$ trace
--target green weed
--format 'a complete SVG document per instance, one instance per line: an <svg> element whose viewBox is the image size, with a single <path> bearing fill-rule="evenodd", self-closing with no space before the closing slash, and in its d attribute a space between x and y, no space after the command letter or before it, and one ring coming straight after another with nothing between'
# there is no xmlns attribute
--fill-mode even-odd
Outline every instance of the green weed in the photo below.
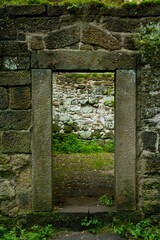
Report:
<svg viewBox="0 0 160 240"><path fill-rule="evenodd" d="M53 137L53 153L86 153L105 152L113 152L114 150L114 142L113 140L109 140L106 145L102 146L98 144L95 140L90 140L90 141L79 139L76 134L70 133L68 134L54 134Z"/></svg>
<svg viewBox="0 0 160 240"><path fill-rule="evenodd" d="M102 223L97 219L90 219L86 217L82 220L81 225L81 226L85 227L86 230L92 233L96 233L99 228L100 228Z"/></svg>
<svg viewBox="0 0 160 240"><path fill-rule="evenodd" d="M52 236L55 235L56 231L54 230L52 225L47 225L46 227L34 226L28 231L19 227L15 227L9 230L6 228L2 226L0 226L0 240L16 240L20 239L25 240L47 240L47 238Z"/></svg>
<svg viewBox="0 0 160 240"><path fill-rule="evenodd" d="M122 223L120 219L117 219L115 218L112 225L113 230L118 234L128 239L134 239L151 240L159 240L160 238L160 230L158 225L156 226L153 225L149 219L145 219L140 222L139 222L136 224L131 222L127 223Z"/></svg>
<svg viewBox="0 0 160 240"><path fill-rule="evenodd" d="M113 200L109 197L105 195L104 195L100 197L99 200L103 205L108 206L112 206L113 204Z"/></svg>

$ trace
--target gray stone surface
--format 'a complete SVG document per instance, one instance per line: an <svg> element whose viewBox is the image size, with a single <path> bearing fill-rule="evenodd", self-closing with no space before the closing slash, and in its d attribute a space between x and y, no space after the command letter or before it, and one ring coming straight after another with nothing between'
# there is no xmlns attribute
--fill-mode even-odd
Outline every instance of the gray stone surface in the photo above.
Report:
<svg viewBox="0 0 160 240"><path fill-rule="evenodd" d="M30 66L30 58L28 57L4 57L3 60L3 68L6 70L29 70Z"/></svg>
<svg viewBox="0 0 160 240"><path fill-rule="evenodd" d="M11 110L7 111L0 111L0 128L3 128L5 130L26 130L30 128L31 128L31 112L29 109L28 111L22 110L9 111Z"/></svg>
<svg viewBox="0 0 160 240"><path fill-rule="evenodd" d="M32 70L32 85L33 107L33 126L32 149L33 173L33 211L52 211L52 126L52 91L51 74L51 70L47 69L48 70L43 70Z"/></svg>
<svg viewBox="0 0 160 240"><path fill-rule="evenodd" d="M144 131L146 132L142 132L142 138L143 146L144 150L151 151L151 152L155 152L156 148L157 140L157 133L152 131Z"/></svg>
<svg viewBox="0 0 160 240"><path fill-rule="evenodd" d="M0 40L9 40L16 39L16 35L17 35L16 29L14 25L14 21L12 20L0 20Z"/></svg>
<svg viewBox="0 0 160 240"><path fill-rule="evenodd" d="M135 178L136 154L136 76L135 71L131 70L116 70L116 96L115 129L115 137L116 141L115 152L115 202L117 210L121 210L125 211L130 210L135 210L136 206L135 198L136 194L135 183L136 179Z"/></svg>
<svg viewBox="0 0 160 240"><path fill-rule="evenodd" d="M90 44L93 44L106 49L111 50L117 50L121 48L122 46L122 38L120 34L113 34L109 33L106 31L99 29L101 28L93 27L92 25L88 25L90 26L86 26L83 30L82 37L82 42Z"/></svg>
<svg viewBox="0 0 160 240"><path fill-rule="evenodd" d="M43 69L50 68L54 70L77 70L75 71L82 70L97 70L95 71L102 70L106 71L108 70L112 71L118 68L127 69L135 69L136 65L136 54L134 54L126 52L117 52L95 51L81 51L63 50L60 50L56 51L39 51L37 54L33 53L31 62L32 68L41 68Z"/></svg>
<svg viewBox="0 0 160 240"><path fill-rule="evenodd" d="M8 96L7 89L3 88L0 87L0 109L3 110L9 107L8 106L9 101Z"/></svg>
<svg viewBox="0 0 160 240"><path fill-rule="evenodd" d="M72 26L59 30L60 31L55 31L48 34L48 36L44 39L46 46L46 48L51 49L61 48L72 45L73 44L78 43L80 40L80 26Z"/></svg>
<svg viewBox="0 0 160 240"><path fill-rule="evenodd" d="M48 30L52 29L52 31L56 29L58 29L59 25L59 19L55 17L35 17L33 18L17 18L16 21L16 27L20 30L32 32L39 32Z"/></svg>
<svg viewBox="0 0 160 240"><path fill-rule="evenodd" d="M9 86L7 85L14 86L30 84L31 82L30 72L28 71L15 71L17 72L12 71L8 72L9 71L4 71L0 72L0 86Z"/></svg>
<svg viewBox="0 0 160 240"><path fill-rule="evenodd" d="M7 199L11 198L15 196L15 192L14 188L8 180L0 180L0 200L3 199Z"/></svg>
<svg viewBox="0 0 160 240"><path fill-rule="evenodd" d="M0 44L0 56L11 56L15 57L20 56L30 56L30 53L27 46L27 43L23 42L7 41L1 41Z"/></svg>
<svg viewBox="0 0 160 240"><path fill-rule="evenodd" d="M2 152L5 153L30 153L31 137L29 132L25 131L19 132L21 131L5 131L7 132L3 132L2 137Z"/></svg>
<svg viewBox="0 0 160 240"><path fill-rule="evenodd" d="M27 5L23 5L17 6L9 5L6 7L7 11L9 14L9 15L16 16L24 16L22 15L27 16L27 15L29 16L40 15L45 13L46 9L45 10L45 5L42 5L36 4L31 6Z"/></svg>
<svg viewBox="0 0 160 240"><path fill-rule="evenodd" d="M123 238L116 234L112 233L95 234L84 232L69 232L56 238L56 240L125 240L125 238Z"/></svg>
<svg viewBox="0 0 160 240"><path fill-rule="evenodd" d="M27 86L23 86L19 87L16 87L10 88L10 107L13 109L19 109L19 110L23 109L27 109L31 108L31 88Z"/></svg>

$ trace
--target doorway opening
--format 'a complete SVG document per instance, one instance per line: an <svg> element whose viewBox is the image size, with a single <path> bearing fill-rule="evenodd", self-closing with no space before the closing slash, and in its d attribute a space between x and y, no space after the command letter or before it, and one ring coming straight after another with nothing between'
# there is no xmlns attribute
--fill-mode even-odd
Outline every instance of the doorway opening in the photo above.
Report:
<svg viewBox="0 0 160 240"><path fill-rule="evenodd" d="M114 86L114 78L115 74L111 72L100 73L96 72L85 73L85 72L65 72L61 73L52 73L52 99L53 111L52 118L53 124L52 128L53 132L52 150L53 156L53 204L58 207L69 206L98 206L104 204L113 205L114 199L114 107L115 103L114 98L115 93Z"/></svg>

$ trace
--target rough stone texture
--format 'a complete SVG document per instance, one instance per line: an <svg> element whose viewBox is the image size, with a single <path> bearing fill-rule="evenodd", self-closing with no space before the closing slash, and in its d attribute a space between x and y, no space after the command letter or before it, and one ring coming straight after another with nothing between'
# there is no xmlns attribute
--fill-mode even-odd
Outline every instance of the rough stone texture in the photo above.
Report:
<svg viewBox="0 0 160 240"><path fill-rule="evenodd" d="M142 135L143 149L146 150L153 152L155 152L156 148L157 138L157 134L156 132L146 131L147 132L143 132Z"/></svg>
<svg viewBox="0 0 160 240"><path fill-rule="evenodd" d="M0 86L9 86L7 85L12 86L23 85L30 84L31 82L30 72L29 71L25 71L9 72L2 71L4 72L0 72Z"/></svg>
<svg viewBox="0 0 160 240"><path fill-rule="evenodd" d="M4 70L29 70L30 66L30 58L28 57L4 57L3 60L3 66Z"/></svg>
<svg viewBox="0 0 160 240"><path fill-rule="evenodd" d="M96 76L92 76L92 74L73 74L60 74L53 74L53 133L74 133L78 134L81 138L90 139L107 139L113 137L114 123L114 74L110 73L102 74L97 74Z"/></svg>
<svg viewBox="0 0 160 240"><path fill-rule="evenodd" d="M7 20L9 21L4 20L0 20L0 40L9 40L16 39L17 32L15 27L14 25L14 21L12 20Z"/></svg>
<svg viewBox="0 0 160 240"><path fill-rule="evenodd" d="M10 88L10 107L13 109L27 109L31 108L31 91L30 87L26 86L25 87L21 86L23 87L16 87Z"/></svg>
<svg viewBox="0 0 160 240"><path fill-rule="evenodd" d="M0 111L0 129L9 130L26 130L30 128L31 126L31 111L26 111L22 110L16 111L18 110L12 111L8 110L10 111Z"/></svg>
<svg viewBox="0 0 160 240"><path fill-rule="evenodd" d="M17 18L16 21L16 27L20 30L34 32L40 32L48 30L52 30L53 31L54 29L58 29L59 23L59 19L55 17L51 18L47 17L40 17L38 18Z"/></svg>
<svg viewBox="0 0 160 240"><path fill-rule="evenodd" d="M85 43L97 45L101 47L113 51L111 50L116 50L120 49L122 45L121 40L121 36L118 34L112 34L91 25L87 26L83 29L82 43L83 42Z"/></svg>
<svg viewBox="0 0 160 240"><path fill-rule="evenodd" d="M7 89L0 87L0 109L3 110L7 108L8 108L8 102L9 104L8 97Z"/></svg>
<svg viewBox="0 0 160 240"><path fill-rule="evenodd" d="M109 70L112 71L116 69L116 68L129 69L134 69L136 66L136 55L125 52L108 52L110 53L103 51L82 51L61 50L57 51L39 51L37 54L33 53L31 62L32 68L50 68L54 70L86 70L90 69L90 71L94 70L95 71L101 70L105 71Z"/></svg>
<svg viewBox="0 0 160 240"><path fill-rule="evenodd" d="M52 151L51 153L52 146L51 142L52 136L52 124L51 120L52 112L52 107L51 103L52 95L51 74L51 70L47 69L45 70L32 70L32 84L33 104L34 108L33 123L32 151L33 167L33 195L32 202L34 211L52 211ZM40 174L42 176L39 178Z"/></svg>
<svg viewBox="0 0 160 240"><path fill-rule="evenodd" d="M7 11L10 14L8 15L17 16L24 16L22 15L26 16L27 15L31 16L34 15L32 16L36 15L37 16L45 13L45 6L43 5L31 5L33 6L26 5L14 6L10 5L6 7Z"/></svg>
<svg viewBox="0 0 160 240"><path fill-rule="evenodd" d="M1 41L0 44L0 56L28 56L30 55L30 53L28 49L27 44L22 42L6 41Z"/></svg>
<svg viewBox="0 0 160 240"><path fill-rule="evenodd" d="M13 187L8 180L2 180L4 179L0 180L0 187L1 185L0 190L0 200L9 199L15 196L15 191Z"/></svg>
<svg viewBox="0 0 160 240"><path fill-rule="evenodd" d="M46 48L51 49L62 48L66 46L70 46L71 45L79 42L80 40L80 27L78 26L72 26L68 28L67 28L57 31L49 33L47 37L43 40L45 40Z"/></svg>
<svg viewBox="0 0 160 240"><path fill-rule="evenodd" d="M135 71L131 70L127 71L128 70L116 70L116 101L115 124L115 137L116 141L115 158L116 163L115 168L115 182L116 180L115 189L115 195L116 201L115 203L118 210L136 210L136 202L135 198L136 194L135 181L135 176L136 154L136 118L135 120L136 112L136 78Z"/></svg>
<svg viewBox="0 0 160 240"><path fill-rule="evenodd" d="M30 148L31 142L30 144L31 138L30 133L26 131L21 132L15 131L5 131L7 132L3 132L2 137L2 153L30 153Z"/></svg>
<svg viewBox="0 0 160 240"><path fill-rule="evenodd" d="M42 50L44 48L42 36L32 36L30 40L30 48L33 50Z"/></svg>
<svg viewBox="0 0 160 240"><path fill-rule="evenodd" d="M110 31L117 32L138 32L138 31L140 27L140 23L139 19L120 18L118 17L108 17L104 18L102 23L104 27L105 28Z"/></svg>

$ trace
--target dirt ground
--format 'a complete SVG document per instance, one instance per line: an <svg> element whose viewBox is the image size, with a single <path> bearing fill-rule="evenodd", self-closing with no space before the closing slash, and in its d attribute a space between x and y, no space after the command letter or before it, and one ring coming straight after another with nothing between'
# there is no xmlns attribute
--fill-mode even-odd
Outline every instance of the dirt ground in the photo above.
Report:
<svg viewBox="0 0 160 240"><path fill-rule="evenodd" d="M114 155L111 153L100 153L84 154L79 153L75 154L59 154L54 156L53 184L54 202L54 206L89 206L95 206L100 203L98 199L103 195L106 195L113 198L114 186Z"/></svg>

